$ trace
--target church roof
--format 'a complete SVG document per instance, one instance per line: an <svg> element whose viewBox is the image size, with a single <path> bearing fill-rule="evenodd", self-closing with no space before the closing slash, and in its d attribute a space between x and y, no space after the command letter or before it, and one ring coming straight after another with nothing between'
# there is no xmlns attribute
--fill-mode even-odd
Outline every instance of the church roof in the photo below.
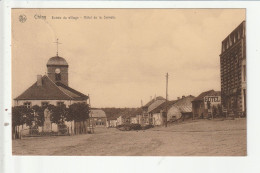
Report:
<svg viewBox="0 0 260 173"><path fill-rule="evenodd" d="M57 65L68 66L68 63L67 62L64 58L57 56L50 58L47 63L47 66Z"/></svg>
<svg viewBox="0 0 260 173"><path fill-rule="evenodd" d="M88 99L88 96L85 95L61 83L57 83L55 84L50 78L45 75L42 78L42 85L38 86L37 83L37 81L30 87L26 90L20 95L16 98L13 100L84 100Z"/></svg>

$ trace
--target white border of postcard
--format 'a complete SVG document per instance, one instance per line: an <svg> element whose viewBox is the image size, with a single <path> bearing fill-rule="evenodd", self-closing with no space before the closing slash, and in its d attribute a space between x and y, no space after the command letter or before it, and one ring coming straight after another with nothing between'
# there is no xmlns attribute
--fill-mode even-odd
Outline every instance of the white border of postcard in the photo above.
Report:
<svg viewBox="0 0 260 173"><path fill-rule="evenodd" d="M1 5L0 16L1 25L4 26L1 30L1 52L4 56L0 65L2 70L0 74L1 89L0 92L4 102L1 105L1 133L2 137L1 144L5 146L0 150L1 154L0 172L10 173L19 172L33 173L38 172L69 172L132 172L188 172L199 173L203 172L212 173L234 172L238 173L245 172L256 172L260 170L260 164L256 157L260 154L259 126L260 119L258 111L259 105L260 82L259 78L260 70L260 24L259 20L260 16L260 2L224 1L217 2L199 1L185 2L175 1L177 2L168 1L164 2L160 1L136 2L110 1L94 1L96 2L84 1L73 2L71 1L56 2L44 1L12 1L10 2L0 1ZM11 120L11 49L11 8L246 8L247 36L248 98L248 112L247 123L248 141L247 146L248 156L242 157L90 157L86 156L82 157L72 156L12 156L11 127L10 128Z"/></svg>

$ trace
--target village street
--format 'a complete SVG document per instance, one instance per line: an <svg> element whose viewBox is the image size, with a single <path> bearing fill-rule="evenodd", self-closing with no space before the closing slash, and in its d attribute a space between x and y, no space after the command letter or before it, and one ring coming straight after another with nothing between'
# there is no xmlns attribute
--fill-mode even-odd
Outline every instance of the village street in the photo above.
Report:
<svg viewBox="0 0 260 173"><path fill-rule="evenodd" d="M245 117L240 119L230 120L201 120L189 121L179 124L169 125L167 128L163 127L157 127L146 130L134 131L120 131L114 128L96 128L94 134L90 134L70 136L37 137L31 138L25 138L21 140L13 140L13 155L62 155L107 156L180 156L243 156L247 154L246 145L246 121Z"/></svg>

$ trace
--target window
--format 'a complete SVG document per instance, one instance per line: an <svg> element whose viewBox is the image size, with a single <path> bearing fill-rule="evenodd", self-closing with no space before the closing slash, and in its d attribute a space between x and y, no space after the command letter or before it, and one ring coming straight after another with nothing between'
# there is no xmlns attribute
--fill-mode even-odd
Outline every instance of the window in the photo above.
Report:
<svg viewBox="0 0 260 173"><path fill-rule="evenodd" d="M49 102L41 102L41 106L44 107L48 106Z"/></svg>
<svg viewBox="0 0 260 173"><path fill-rule="evenodd" d="M31 108L31 102L24 102L24 104L23 105L28 108Z"/></svg>
<svg viewBox="0 0 260 173"><path fill-rule="evenodd" d="M57 101L57 106L60 106L64 105L64 102L59 101L58 103Z"/></svg>
<svg viewBox="0 0 260 173"><path fill-rule="evenodd" d="M60 81L61 79L61 74L59 73L57 74L55 74L55 79L56 81Z"/></svg>

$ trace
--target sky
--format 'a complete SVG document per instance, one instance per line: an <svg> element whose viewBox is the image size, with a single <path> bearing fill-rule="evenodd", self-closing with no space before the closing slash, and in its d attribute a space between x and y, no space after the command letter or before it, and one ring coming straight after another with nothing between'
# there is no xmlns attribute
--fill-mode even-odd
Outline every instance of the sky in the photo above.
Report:
<svg viewBox="0 0 260 173"><path fill-rule="evenodd" d="M246 9L12 9L12 98L17 97L35 82L38 74L44 75L47 70L46 64L48 59L56 55L56 46L53 42L58 38L61 43L59 47L59 56L65 58L69 65L69 86L85 94L90 94L92 107L141 107L141 99L145 105L152 97L166 95L166 75L168 71L169 77L168 92L169 100L174 100L178 97L190 95L197 96L202 92L212 89L220 91L220 69L219 56L221 52L221 43L246 17ZM26 21L22 23L18 20L20 15L26 15Z"/></svg>

